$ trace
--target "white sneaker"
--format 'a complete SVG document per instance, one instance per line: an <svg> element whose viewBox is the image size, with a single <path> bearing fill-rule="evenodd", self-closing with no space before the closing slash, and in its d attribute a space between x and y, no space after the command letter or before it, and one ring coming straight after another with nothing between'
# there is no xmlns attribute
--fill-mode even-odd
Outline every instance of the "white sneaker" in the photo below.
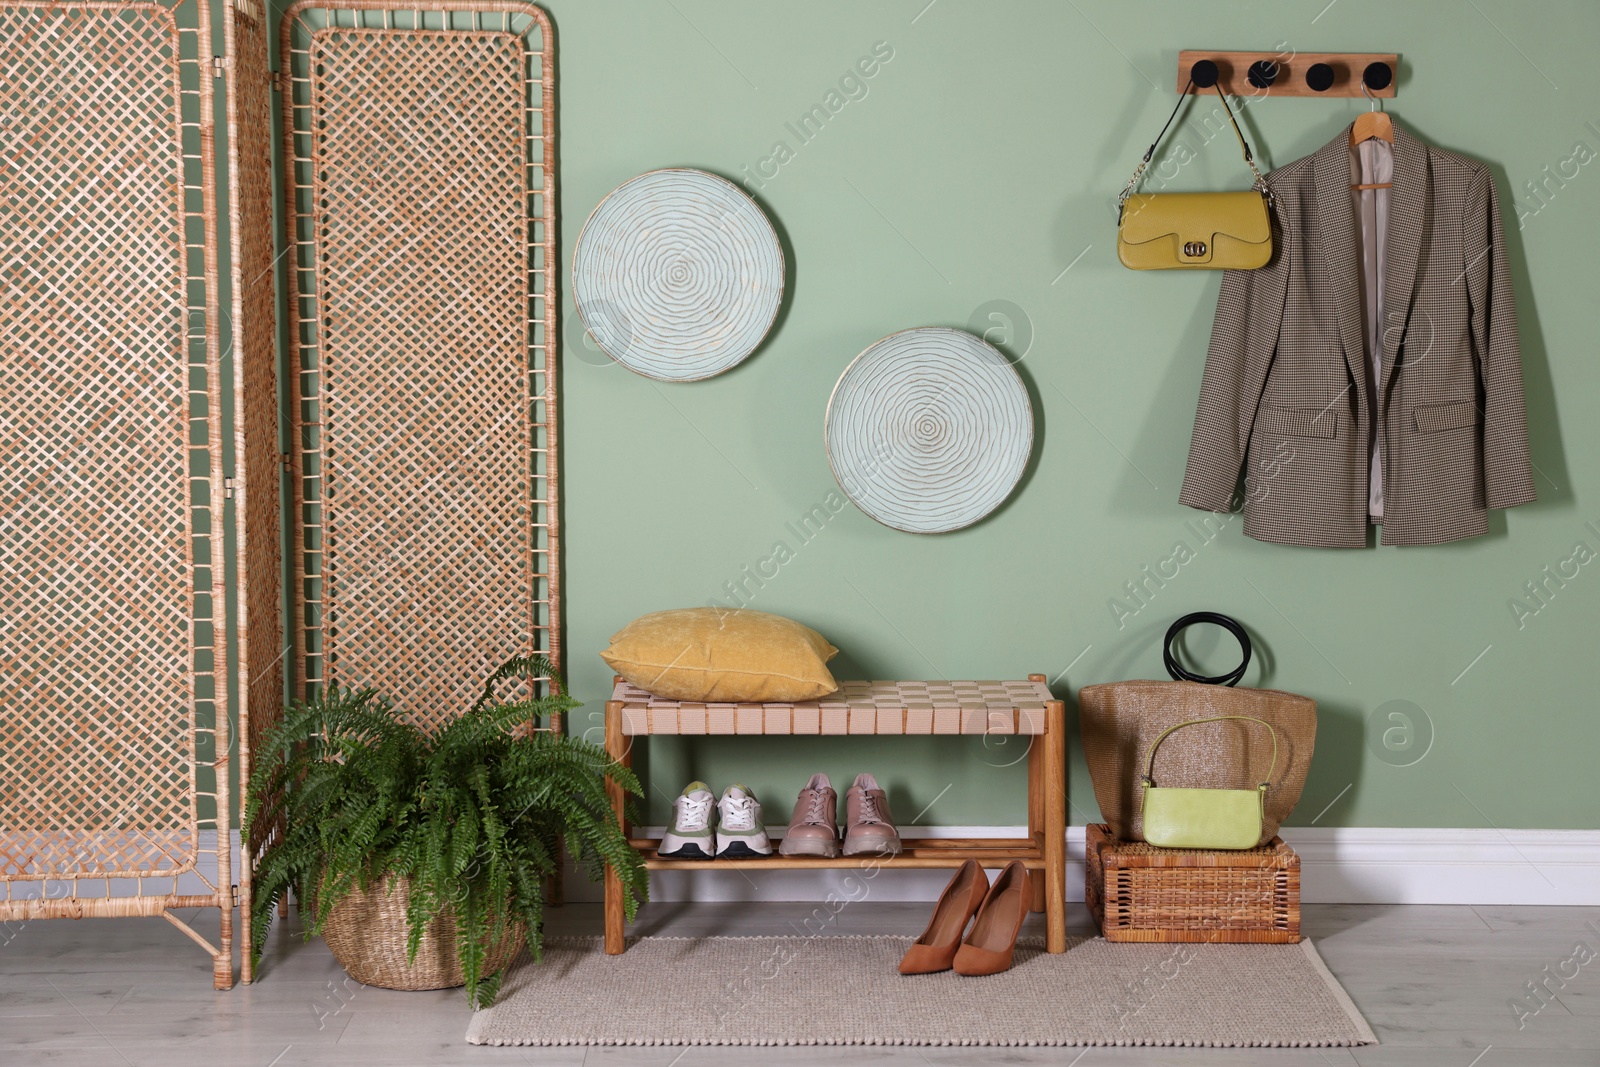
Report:
<svg viewBox="0 0 1600 1067"><path fill-rule="evenodd" d="M761 806L752 793L741 784L735 783L725 790L718 804L719 822L716 834L717 858L747 858L771 855L773 850L761 818Z"/></svg>
<svg viewBox="0 0 1600 1067"><path fill-rule="evenodd" d="M673 824L658 845L657 855L664 858L711 859L716 856L716 839L711 826L711 816L715 798L706 783L695 781L688 784L673 803Z"/></svg>

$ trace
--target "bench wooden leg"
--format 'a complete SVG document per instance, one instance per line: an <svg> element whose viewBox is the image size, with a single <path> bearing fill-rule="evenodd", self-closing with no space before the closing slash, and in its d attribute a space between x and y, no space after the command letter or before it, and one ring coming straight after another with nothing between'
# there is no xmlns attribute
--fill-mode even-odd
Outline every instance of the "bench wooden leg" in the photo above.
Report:
<svg viewBox="0 0 1600 1067"><path fill-rule="evenodd" d="M1047 786L1044 768L1044 737L1037 735L1029 736L1028 767L1028 836L1033 847L1042 858L1043 852L1045 798L1047 794ZM1045 870L1035 868L1031 873L1030 881L1031 893L1030 912L1045 913L1047 900ZM1043 680L1043 676L1034 676L1035 680Z"/></svg>
<svg viewBox="0 0 1600 1067"><path fill-rule="evenodd" d="M604 928L605 953L612 955L621 954L625 951L625 915L622 903L623 890L619 879L613 870L608 868L605 875Z"/></svg>
<svg viewBox="0 0 1600 1067"><path fill-rule="evenodd" d="M1066 861L1066 768L1065 707L1062 701L1052 701L1047 705L1044 744L1044 798L1045 816L1044 839L1047 924L1047 952L1058 953L1066 951L1065 865Z"/></svg>
<svg viewBox="0 0 1600 1067"><path fill-rule="evenodd" d="M622 954L625 950L625 915L622 884L614 869L607 865L604 878L604 949L607 954ZM605 707L605 747L608 754L624 766L631 766L631 756L622 733L621 704L609 700ZM606 785L616 816L625 836L629 833L624 813L625 793L621 786L608 777Z"/></svg>

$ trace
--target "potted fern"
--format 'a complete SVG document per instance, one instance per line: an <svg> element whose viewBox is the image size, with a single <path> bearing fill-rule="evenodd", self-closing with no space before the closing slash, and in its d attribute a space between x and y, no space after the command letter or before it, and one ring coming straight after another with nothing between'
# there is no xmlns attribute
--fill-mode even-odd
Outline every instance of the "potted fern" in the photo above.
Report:
<svg viewBox="0 0 1600 1067"><path fill-rule="evenodd" d="M244 827L279 827L264 843L254 878L252 945L261 946L277 903L292 890L306 918L306 937L322 934L342 965L362 983L416 989L464 985L475 1009L493 1002L504 969L526 938L536 960L541 950L544 886L561 862L563 843L594 878L610 863L623 881L629 919L647 893L647 873L619 827L604 787L607 774L636 796L638 780L599 747L579 738L547 732L515 733L518 726L579 705L568 696L552 664L543 657L518 657L493 672L474 708L432 734L422 732L373 689L328 688L314 699L293 703L267 738L251 778ZM496 687L510 678L550 678L547 697L500 701Z"/></svg>

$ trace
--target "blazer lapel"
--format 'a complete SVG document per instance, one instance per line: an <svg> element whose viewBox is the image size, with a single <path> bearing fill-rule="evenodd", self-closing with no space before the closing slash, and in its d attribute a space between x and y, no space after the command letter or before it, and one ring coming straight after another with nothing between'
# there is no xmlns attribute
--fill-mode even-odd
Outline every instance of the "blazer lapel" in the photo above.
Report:
<svg viewBox="0 0 1600 1067"><path fill-rule="evenodd" d="M1384 267L1384 301L1386 321L1382 324L1382 381L1378 395L1385 409L1398 364L1398 347L1408 331L1419 266L1420 252L1431 199L1426 145L1395 124L1394 171L1388 218L1386 255ZM1426 353L1411 353L1415 359Z"/></svg>
<svg viewBox="0 0 1600 1067"><path fill-rule="evenodd" d="M1332 297L1346 362L1363 410L1370 410L1362 328L1361 265L1350 187L1349 126L1313 155L1313 170L1323 246L1320 255L1312 256L1321 262L1326 287Z"/></svg>

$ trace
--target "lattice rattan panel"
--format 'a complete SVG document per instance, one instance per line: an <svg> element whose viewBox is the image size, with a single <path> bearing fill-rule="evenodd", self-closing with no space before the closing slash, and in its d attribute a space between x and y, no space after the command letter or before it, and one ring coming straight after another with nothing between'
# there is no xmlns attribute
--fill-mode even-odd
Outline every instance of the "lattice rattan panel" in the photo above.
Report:
<svg viewBox="0 0 1600 1067"><path fill-rule="evenodd" d="M298 3L285 14L281 42L286 177L295 258L290 298L297 359L294 392L297 651L301 686L308 690L327 682L377 686L422 723L435 724L471 706L487 673L509 656L543 650L559 661L556 499L553 106L549 23L538 7L515 3L393 7L356 0L345 3Z"/></svg>
<svg viewBox="0 0 1600 1067"><path fill-rule="evenodd" d="M11 899L64 895L41 879L171 875L195 867L201 819L214 829L226 795L208 767L218 747L226 748L225 694L216 691L213 624L222 575L213 565L211 505L221 491L210 278L216 270L207 73L200 65L205 16L190 3L0 3L0 56L4 56L0 134L0 227L5 297L0 303L0 470L4 470L0 563L0 874Z"/></svg>

